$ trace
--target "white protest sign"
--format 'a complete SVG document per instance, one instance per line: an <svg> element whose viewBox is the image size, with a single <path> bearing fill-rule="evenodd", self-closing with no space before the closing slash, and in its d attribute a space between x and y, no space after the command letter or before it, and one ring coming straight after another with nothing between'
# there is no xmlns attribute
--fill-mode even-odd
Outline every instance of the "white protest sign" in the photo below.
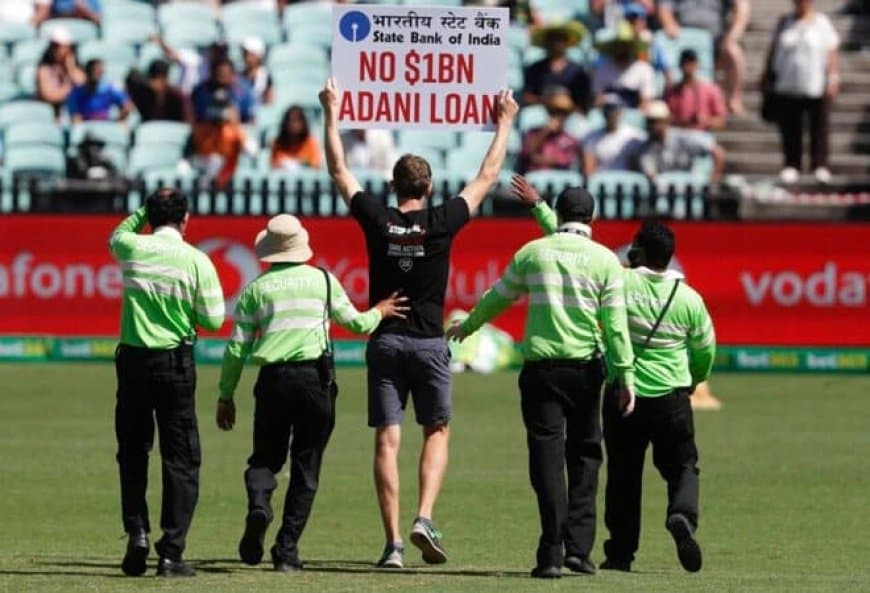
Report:
<svg viewBox="0 0 870 593"><path fill-rule="evenodd" d="M333 6L332 74L339 88L339 127L347 128L494 130L498 92L507 87L509 17L507 8L475 8L367 5L337 5Z"/></svg>

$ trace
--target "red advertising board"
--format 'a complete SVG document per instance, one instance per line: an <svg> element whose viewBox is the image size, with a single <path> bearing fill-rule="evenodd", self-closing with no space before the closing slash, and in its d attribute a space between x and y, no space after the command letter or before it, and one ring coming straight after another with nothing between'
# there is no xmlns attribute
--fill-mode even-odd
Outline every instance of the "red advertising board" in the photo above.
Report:
<svg viewBox="0 0 870 593"><path fill-rule="evenodd" d="M704 296L714 320L720 343L735 345L870 346L870 313L868 307L870 232L869 225L713 223L673 223L677 238L677 263L691 284ZM62 336L109 336L117 334L121 285L120 272L107 251L107 237L121 218L102 216L1 216L0 221L0 334L36 334ZM516 249L540 234L531 220L481 220L474 221L456 240L446 310L471 308L480 294L496 280ZM252 217L196 217L191 225L187 239L209 253L217 267L229 300L260 270L250 247L265 218ZM308 219L304 221L311 234L316 263L330 267L340 278L357 307L366 307L368 278L364 239L353 219ZM627 245L638 224L626 222L602 222L595 225L594 238L616 250ZM520 304L503 314L495 323L519 338L523 329L524 309Z"/></svg>

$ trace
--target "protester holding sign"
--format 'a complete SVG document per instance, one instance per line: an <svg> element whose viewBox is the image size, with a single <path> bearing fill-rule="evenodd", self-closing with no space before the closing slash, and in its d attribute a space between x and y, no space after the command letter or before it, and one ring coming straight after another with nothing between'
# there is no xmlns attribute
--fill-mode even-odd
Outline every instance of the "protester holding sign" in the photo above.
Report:
<svg viewBox="0 0 870 593"><path fill-rule="evenodd" d="M449 427L452 411L449 350L443 336L444 307L452 241L480 206L503 166L507 143L518 108L509 89L500 93L497 100L497 126L495 136L476 176L464 187L459 196L431 209L425 206L433 188L432 169L424 159L406 153L394 165L392 184L398 196L398 208L388 208L383 201L362 191L362 187L347 166L338 129L339 91L331 78L320 95L325 115L325 144L329 174L366 236L369 262L370 301L374 303L398 290L410 298L411 308L406 318L383 321L369 343L367 353L368 373L369 425L375 429L375 481L387 544L378 566L402 568L404 548L399 527L399 476L397 463L403 415L409 393L413 395L417 423L423 427L424 440L419 469L420 496L410 540L421 549L426 563L444 563L447 558L439 533L432 522L433 510L447 467Z"/></svg>

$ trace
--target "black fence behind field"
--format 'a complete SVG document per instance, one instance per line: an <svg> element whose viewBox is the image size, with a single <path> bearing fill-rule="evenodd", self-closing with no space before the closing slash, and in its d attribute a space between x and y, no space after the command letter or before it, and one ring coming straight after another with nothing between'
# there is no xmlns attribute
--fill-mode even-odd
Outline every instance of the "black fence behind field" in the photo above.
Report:
<svg viewBox="0 0 870 593"><path fill-rule="evenodd" d="M234 179L223 189L191 177L125 181L85 181L19 176L12 179L0 179L0 213L121 213L135 210L147 195L160 187L175 187L189 195L192 212L199 215L268 216L283 212L307 216L345 216L349 212L332 183L323 179L265 178ZM633 181L632 183L586 186L596 199L598 216L602 219L634 219L654 216L692 220L732 219L737 208L731 207L729 196L713 195L709 186L683 183L659 184ZM481 216L500 217L528 216L527 210L511 193L509 184L506 179L494 186L490 198L481 207ZM436 177L436 186L431 201L434 206L458 194L465 183L457 180L439 182ZM391 205L396 203L385 181L366 179L362 187ZM539 194L552 205L564 185L556 183L538 184Z"/></svg>

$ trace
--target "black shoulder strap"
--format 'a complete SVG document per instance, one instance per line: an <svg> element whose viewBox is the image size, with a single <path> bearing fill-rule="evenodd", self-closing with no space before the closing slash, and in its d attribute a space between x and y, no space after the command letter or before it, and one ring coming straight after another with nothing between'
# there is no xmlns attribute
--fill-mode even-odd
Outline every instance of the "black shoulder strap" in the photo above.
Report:
<svg viewBox="0 0 870 593"><path fill-rule="evenodd" d="M646 348L660 325L665 315L672 303L678 289L680 281L680 279L676 279L669 296L664 306L660 312L653 326L646 337L641 347L642 349Z"/></svg>
<svg viewBox="0 0 870 593"><path fill-rule="evenodd" d="M331 282L328 272L325 268L318 266L324 276L326 284L326 303L324 311L323 326L325 341L325 350L328 354L333 351L333 346L329 331L329 320L331 316L332 309L331 292Z"/></svg>

